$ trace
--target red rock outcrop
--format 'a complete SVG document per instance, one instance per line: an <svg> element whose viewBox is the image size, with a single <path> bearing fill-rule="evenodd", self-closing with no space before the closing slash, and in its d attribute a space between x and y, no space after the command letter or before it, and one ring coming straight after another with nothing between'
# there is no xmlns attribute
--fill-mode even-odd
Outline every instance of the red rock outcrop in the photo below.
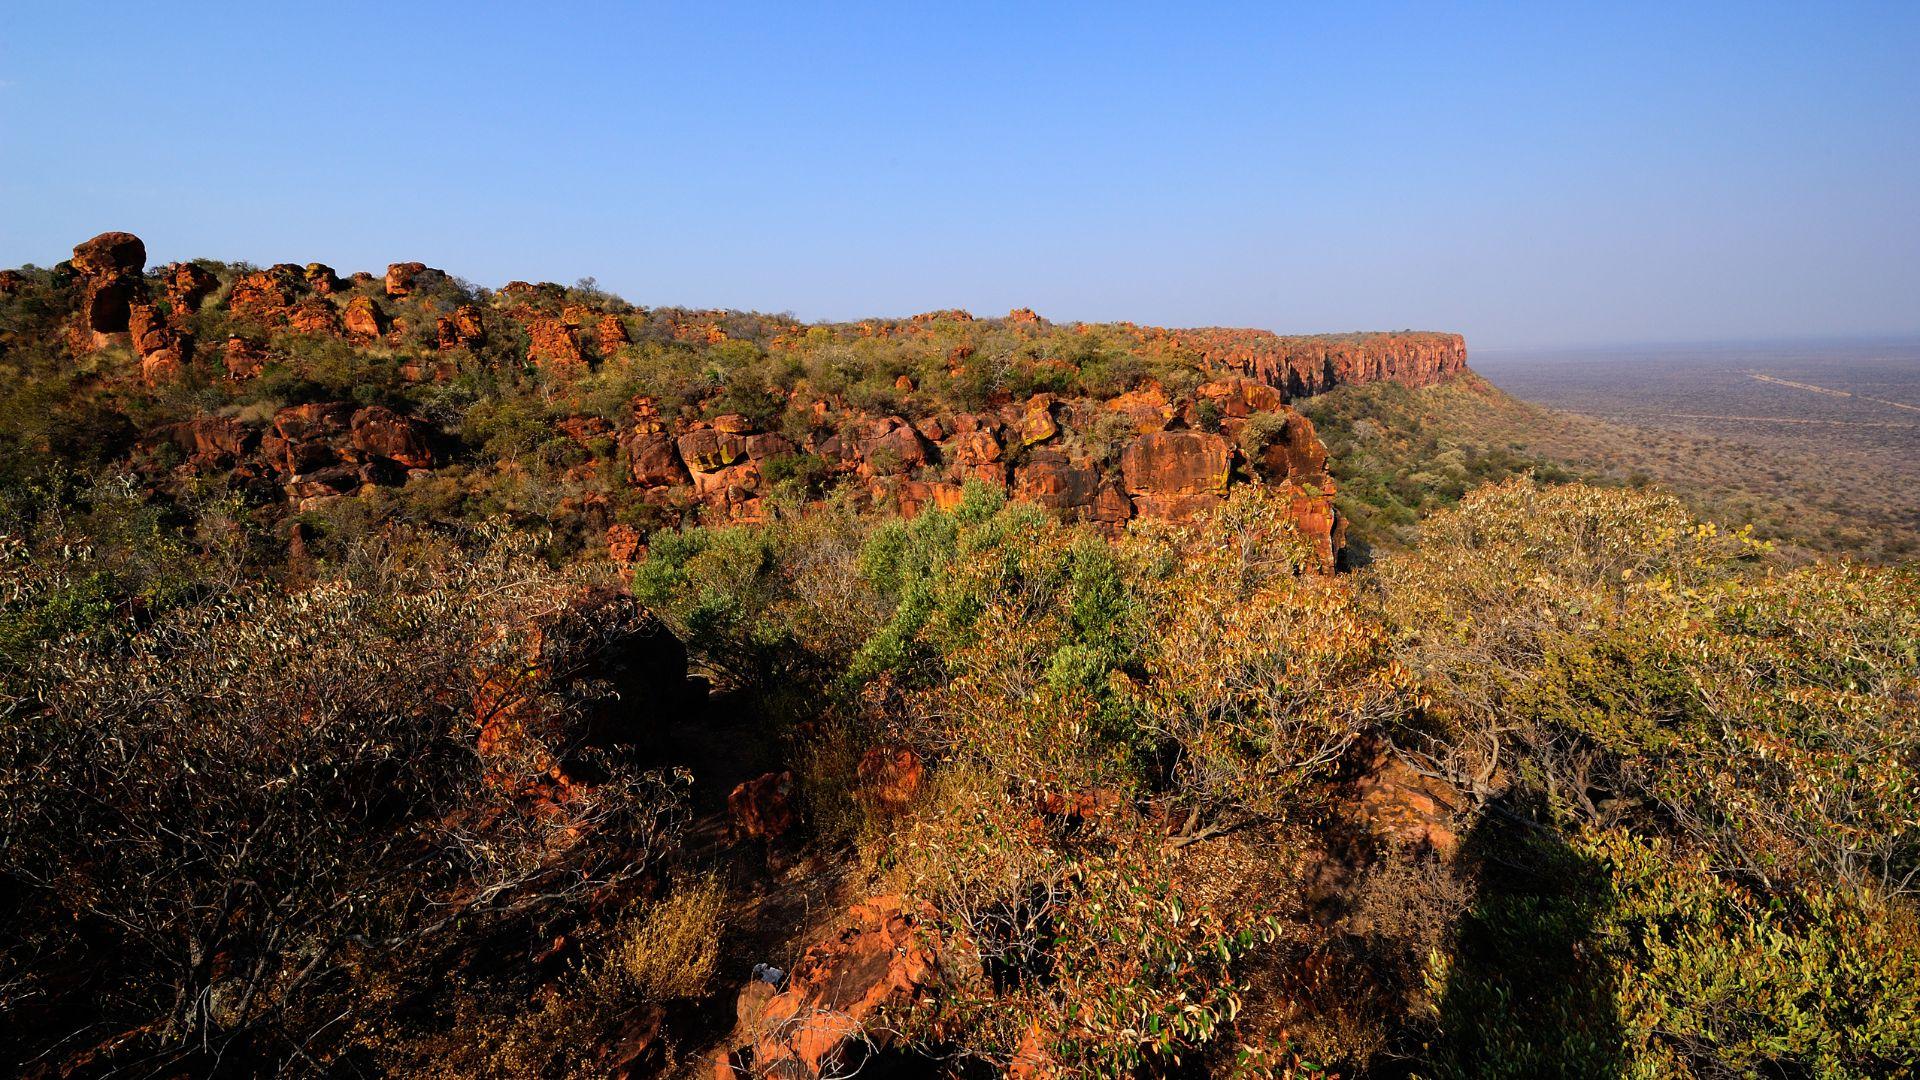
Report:
<svg viewBox="0 0 1920 1080"><path fill-rule="evenodd" d="M228 338L223 350L223 362L229 377L236 379L247 379L259 375L266 364L266 355L259 347L239 336Z"/></svg>
<svg viewBox="0 0 1920 1080"><path fill-rule="evenodd" d="M247 273L235 279L227 295L227 308L234 315L267 323L282 321L295 301L296 293L293 283L284 275L267 270Z"/></svg>
<svg viewBox="0 0 1920 1080"><path fill-rule="evenodd" d="M1318 394L1339 386L1390 380L1412 386L1428 386L1464 369L1466 361L1465 340L1458 334L1415 331L1284 337L1264 330L1217 328L1183 330L1135 327L1136 336L1144 342L1196 353L1204 362L1267 383L1290 397Z"/></svg>
<svg viewBox="0 0 1920 1080"><path fill-rule="evenodd" d="M587 359L580 343L577 331L560 319L549 316L539 315L532 318L527 325L530 341L528 361L541 367L560 374L583 371L587 368Z"/></svg>
<svg viewBox="0 0 1920 1080"><path fill-rule="evenodd" d="M629 343L630 339L623 321L616 315L610 313L599 316L596 327L597 351L602 358L610 356L620 347Z"/></svg>
<svg viewBox="0 0 1920 1080"><path fill-rule="evenodd" d="M298 301L286 314L288 326L293 332L337 337L343 334L344 329L339 310L329 301L323 297L311 296Z"/></svg>
<svg viewBox="0 0 1920 1080"><path fill-rule="evenodd" d="M388 324L386 317L372 297L358 294L349 301L344 318L345 331L350 338L359 343L367 343L377 340L386 333Z"/></svg>
<svg viewBox="0 0 1920 1080"><path fill-rule="evenodd" d="M217 290L220 281L212 274L194 263L174 263L167 267L164 277L164 286L169 305L176 310L189 313L197 311L205 298Z"/></svg>
<svg viewBox="0 0 1920 1080"><path fill-rule="evenodd" d="M688 471L683 465L673 437L662 432L635 434L621 444L628 455L630 481L637 486L651 488L690 482Z"/></svg>
<svg viewBox="0 0 1920 1080"><path fill-rule="evenodd" d="M793 778L790 772L770 772L752 780L740 783L728 795L727 802L731 831L735 837L775 840L790 829L798 820L793 797Z"/></svg>
<svg viewBox="0 0 1920 1080"><path fill-rule="evenodd" d="M1135 511L1145 517L1184 520L1215 505L1227 493L1234 448L1221 436L1195 431L1159 431L1140 436L1123 450L1121 461L1126 490L1132 496Z"/></svg>
<svg viewBox="0 0 1920 1080"><path fill-rule="evenodd" d="M748 1077L812 1078L851 1075L866 1045L885 1046L891 1034L875 1023L885 1011L904 1007L931 989L939 975L939 960L912 911L899 896L884 896L859 904L848 913L846 928L834 938L810 948L790 973L784 990L772 994L748 986L736 1011L737 1023L725 1053L714 1063L715 1080L744 1080Z"/></svg>
<svg viewBox="0 0 1920 1080"><path fill-rule="evenodd" d="M415 417L402 416L383 406L370 406L354 413L350 422L352 445L361 451L388 459L405 468L426 469L434 466L431 426Z"/></svg>
<svg viewBox="0 0 1920 1080"><path fill-rule="evenodd" d="M388 265L384 280L385 293L390 297L402 297L410 295L417 277L429 269L425 264L418 262L402 262Z"/></svg>
<svg viewBox="0 0 1920 1080"><path fill-rule="evenodd" d="M73 248L71 265L82 278L81 337L74 340L85 348L100 348L114 341L117 335L127 333L132 304L143 298L145 291L143 276L146 256L144 244L138 237L126 232L105 232Z"/></svg>
<svg viewBox="0 0 1920 1080"><path fill-rule="evenodd" d="M314 292L323 295L330 295L341 290L342 283L334 269L326 264L311 262L304 267L303 276Z"/></svg>

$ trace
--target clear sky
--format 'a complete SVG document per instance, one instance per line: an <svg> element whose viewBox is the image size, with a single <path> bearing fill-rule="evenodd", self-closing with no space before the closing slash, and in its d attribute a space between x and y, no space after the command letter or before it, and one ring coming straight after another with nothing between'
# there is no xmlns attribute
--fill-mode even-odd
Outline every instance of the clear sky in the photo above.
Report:
<svg viewBox="0 0 1920 1080"><path fill-rule="evenodd" d="M414 258L483 284L590 276L636 303L753 308L828 319L962 306L986 315L1028 305L1053 318L1257 326L1297 332L1411 327L1462 330L1479 347L1920 331L1920 3L1412 4L957 6L430 4L7 3L0 6L0 265L59 262L76 242L107 228L139 232L156 262L188 257L329 263L346 272Z"/></svg>

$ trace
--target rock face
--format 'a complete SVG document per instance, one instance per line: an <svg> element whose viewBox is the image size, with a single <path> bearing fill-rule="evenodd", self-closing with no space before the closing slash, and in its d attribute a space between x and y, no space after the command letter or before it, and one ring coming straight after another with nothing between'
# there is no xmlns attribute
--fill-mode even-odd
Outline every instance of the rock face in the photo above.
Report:
<svg viewBox="0 0 1920 1080"><path fill-rule="evenodd" d="M1122 468L1128 493L1137 497L1172 497L1225 496L1228 484L1233 449L1222 436L1194 431L1159 431L1137 437L1122 453Z"/></svg>
<svg viewBox="0 0 1920 1080"><path fill-rule="evenodd" d="M1197 353L1204 361L1247 376L1280 390L1289 398L1325 392L1339 386L1391 381L1420 387L1436 383L1466 368L1466 348L1462 335L1421 331L1288 337L1261 330L1216 328L1177 330L1144 327L1135 329L1142 342L1163 344Z"/></svg>
<svg viewBox="0 0 1920 1080"><path fill-rule="evenodd" d="M715 1080L744 1080L748 1077L811 1078L854 1075L867 1042L884 1047L890 1034L876 1021L885 1010L906 1006L929 989L938 977L938 959L919 930L913 913L898 896L884 896L857 905L847 914L846 927L836 937L811 947L790 973L785 989L773 994L764 982L747 986L736 1009L737 1023L725 1053L714 1063Z"/></svg>

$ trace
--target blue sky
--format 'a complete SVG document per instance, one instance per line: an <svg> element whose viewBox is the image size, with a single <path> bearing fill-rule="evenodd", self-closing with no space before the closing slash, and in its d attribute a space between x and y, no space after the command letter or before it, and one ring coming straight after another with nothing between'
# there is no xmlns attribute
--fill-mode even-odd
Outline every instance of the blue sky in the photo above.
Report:
<svg viewBox="0 0 1920 1080"><path fill-rule="evenodd" d="M109 227L139 232L155 261L200 256L266 262L323 260L345 271L416 258L483 284L590 276L637 303L789 310L809 319L1030 305L1050 317L1322 331L1413 327L1462 330L1477 347L1920 332L1920 4L1288 5L435 5L331 2L314 5L12 4L0 14L0 265L58 262L76 242Z"/></svg>

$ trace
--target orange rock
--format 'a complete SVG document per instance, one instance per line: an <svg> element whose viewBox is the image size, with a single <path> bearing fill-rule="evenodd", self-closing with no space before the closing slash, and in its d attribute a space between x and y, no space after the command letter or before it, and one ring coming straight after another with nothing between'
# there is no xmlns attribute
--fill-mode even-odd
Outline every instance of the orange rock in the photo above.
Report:
<svg viewBox="0 0 1920 1080"><path fill-rule="evenodd" d="M1013 486L1015 496L1056 511L1077 511L1092 506L1099 490L1099 474L1094 468L1071 460L1057 453L1035 456L1017 470Z"/></svg>
<svg viewBox="0 0 1920 1080"><path fill-rule="evenodd" d="M727 803L732 832L737 837L776 840L798 821L793 802L793 779L790 772L769 772L753 780L742 782L729 793Z"/></svg>
<svg viewBox="0 0 1920 1080"><path fill-rule="evenodd" d="M390 297L404 297L411 293L417 277L429 269L425 264L417 262L391 263L387 269L384 281L385 292Z"/></svg>
<svg viewBox="0 0 1920 1080"><path fill-rule="evenodd" d="M179 353L169 347L150 352L142 358L141 365L142 379L148 387L156 387L179 378L184 366Z"/></svg>
<svg viewBox="0 0 1920 1080"><path fill-rule="evenodd" d="M1013 422L1013 428L1022 446L1032 446L1052 439L1060 430L1052 414L1054 400L1051 394L1039 394L1031 398L1017 418Z"/></svg>
<svg viewBox="0 0 1920 1080"><path fill-rule="evenodd" d="M265 355L257 346L238 336L228 338L223 351L224 365L229 376L235 379L245 379L255 377L263 370L266 360Z"/></svg>
<svg viewBox="0 0 1920 1080"><path fill-rule="evenodd" d="M416 417L402 416L383 406L370 406L353 413L350 423L352 445L364 452L386 458L405 468L432 468L434 463L431 426Z"/></svg>
<svg viewBox="0 0 1920 1080"><path fill-rule="evenodd" d="M716 1061L714 1075L722 1080L741 1080L748 1075L806 1078L848 1074L856 1047L886 1045L893 1033L878 1020L922 996L938 978L939 961L915 913L898 896L884 896L859 904L848 913L848 926L834 938L810 948L794 968L783 991L739 1008L740 1021L728 1043L737 1052Z"/></svg>
<svg viewBox="0 0 1920 1080"><path fill-rule="evenodd" d="M286 314L289 328L298 333L331 336L341 336L343 329L340 313L331 302L321 297L313 296L301 300Z"/></svg>
<svg viewBox="0 0 1920 1080"><path fill-rule="evenodd" d="M927 462L927 450L917 431L901 417L891 416L868 422L861 433L858 451L864 475L908 474Z"/></svg>
<svg viewBox="0 0 1920 1080"><path fill-rule="evenodd" d="M80 333L75 340L84 350L103 347L127 332L132 306L145 298L145 285L142 276L146 255L144 244L137 236L123 232L106 232L73 248L72 267L83 278Z"/></svg>
<svg viewBox="0 0 1920 1080"><path fill-rule="evenodd" d="M1221 496L1226 492L1232 455L1232 447L1220 436L1194 431L1151 432L1134 440L1122 453L1122 467L1127 491L1134 496Z"/></svg>
<svg viewBox="0 0 1920 1080"><path fill-rule="evenodd" d="M341 290L342 283L332 267L316 262L309 262L303 269L303 276L311 288L317 293L328 296Z"/></svg>
<svg viewBox="0 0 1920 1080"><path fill-rule="evenodd" d="M561 374L582 371L587 367L587 359L578 339L577 332L561 320L548 316L534 316L528 324L530 343L528 358L530 362Z"/></svg>
<svg viewBox="0 0 1920 1080"><path fill-rule="evenodd" d="M285 278L270 271L255 271L236 278L227 295L227 308L233 315L265 322L274 322L285 318L287 310L293 305L295 293L292 286Z"/></svg>
<svg viewBox="0 0 1920 1080"><path fill-rule="evenodd" d="M98 235L73 248L71 263L76 272L86 278L102 278L140 274L145 269L146 249L140 238L128 232L109 231Z"/></svg>
<svg viewBox="0 0 1920 1080"><path fill-rule="evenodd" d="M1233 376L1203 384L1196 392L1200 398L1214 402L1224 417L1245 418L1256 412L1276 412L1284 407L1285 401L1280 391L1268 384L1240 376Z"/></svg>
<svg viewBox="0 0 1920 1080"><path fill-rule="evenodd" d="M619 316L609 313L601 315L596 326L597 347L599 353L603 358L611 355L621 346L629 343L630 339L623 321Z"/></svg>
<svg viewBox="0 0 1920 1080"><path fill-rule="evenodd" d="M130 307L127 328L131 344L136 354L146 357L164 350L176 350L180 344L179 337L150 304L135 304Z"/></svg>
<svg viewBox="0 0 1920 1080"><path fill-rule="evenodd" d="M1459 850L1459 837L1453 826L1453 815L1465 804L1459 792L1445 781L1416 772L1384 746L1362 747L1364 762L1359 777L1350 784L1345 804L1351 814L1377 836L1392 843L1431 850L1448 859Z"/></svg>
<svg viewBox="0 0 1920 1080"><path fill-rule="evenodd" d="M733 466L747 458L746 441L738 434L710 427L692 430L679 437L677 445L681 459L693 473L711 473Z"/></svg>
<svg viewBox="0 0 1920 1080"><path fill-rule="evenodd" d="M1277 411L1285 418L1285 425L1280 434L1259 451L1258 458L1262 474L1270 480L1290 479L1303 483L1311 482L1331 490L1331 481L1325 478L1328 454L1309 419L1289 407Z"/></svg>
<svg viewBox="0 0 1920 1080"><path fill-rule="evenodd" d="M213 274L192 263L174 263L167 267L164 278L166 295L171 307L178 311L191 313L197 311L205 297L217 289L219 282Z"/></svg>
<svg viewBox="0 0 1920 1080"><path fill-rule="evenodd" d="M345 330L352 340L364 344L379 340L387 330L386 317L372 297L364 295L356 295L348 302L344 322Z"/></svg>
<svg viewBox="0 0 1920 1080"><path fill-rule="evenodd" d="M1108 401L1104 408L1128 417L1134 424L1137 432L1143 434L1164 430L1171 421L1173 410L1157 384L1125 392Z"/></svg>
<svg viewBox="0 0 1920 1080"><path fill-rule="evenodd" d="M662 432L649 432L630 436L621 443L628 456L630 481L635 485L642 487L656 487L688 482L689 477L672 437Z"/></svg>
<svg viewBox="0 0 1920 1080"><path fill-rule="evenodd" d="M607 528L605 540L609 556L613 561L621 563L631 563L637 561L643 550L640 534L633 526L623 523L615 523Z"/></svg>
<svg viewBox="0 0 1920 1080"><path fill-rule="evenodd" d="M924 782L925 768L920 758L911 748L875 748L867 751L857 764L856 775L861 787L861 795L878 809L887 813L903 813L910 809Z"/></svg>
<svg viewBox="0 0 1920 1080"><path fill-rule="evenodd" d="M1024 307L1011 310L1006 318L1009 323L1020 324L1031 324L1040 322L1040 318L1033 309Z"/></svg>

